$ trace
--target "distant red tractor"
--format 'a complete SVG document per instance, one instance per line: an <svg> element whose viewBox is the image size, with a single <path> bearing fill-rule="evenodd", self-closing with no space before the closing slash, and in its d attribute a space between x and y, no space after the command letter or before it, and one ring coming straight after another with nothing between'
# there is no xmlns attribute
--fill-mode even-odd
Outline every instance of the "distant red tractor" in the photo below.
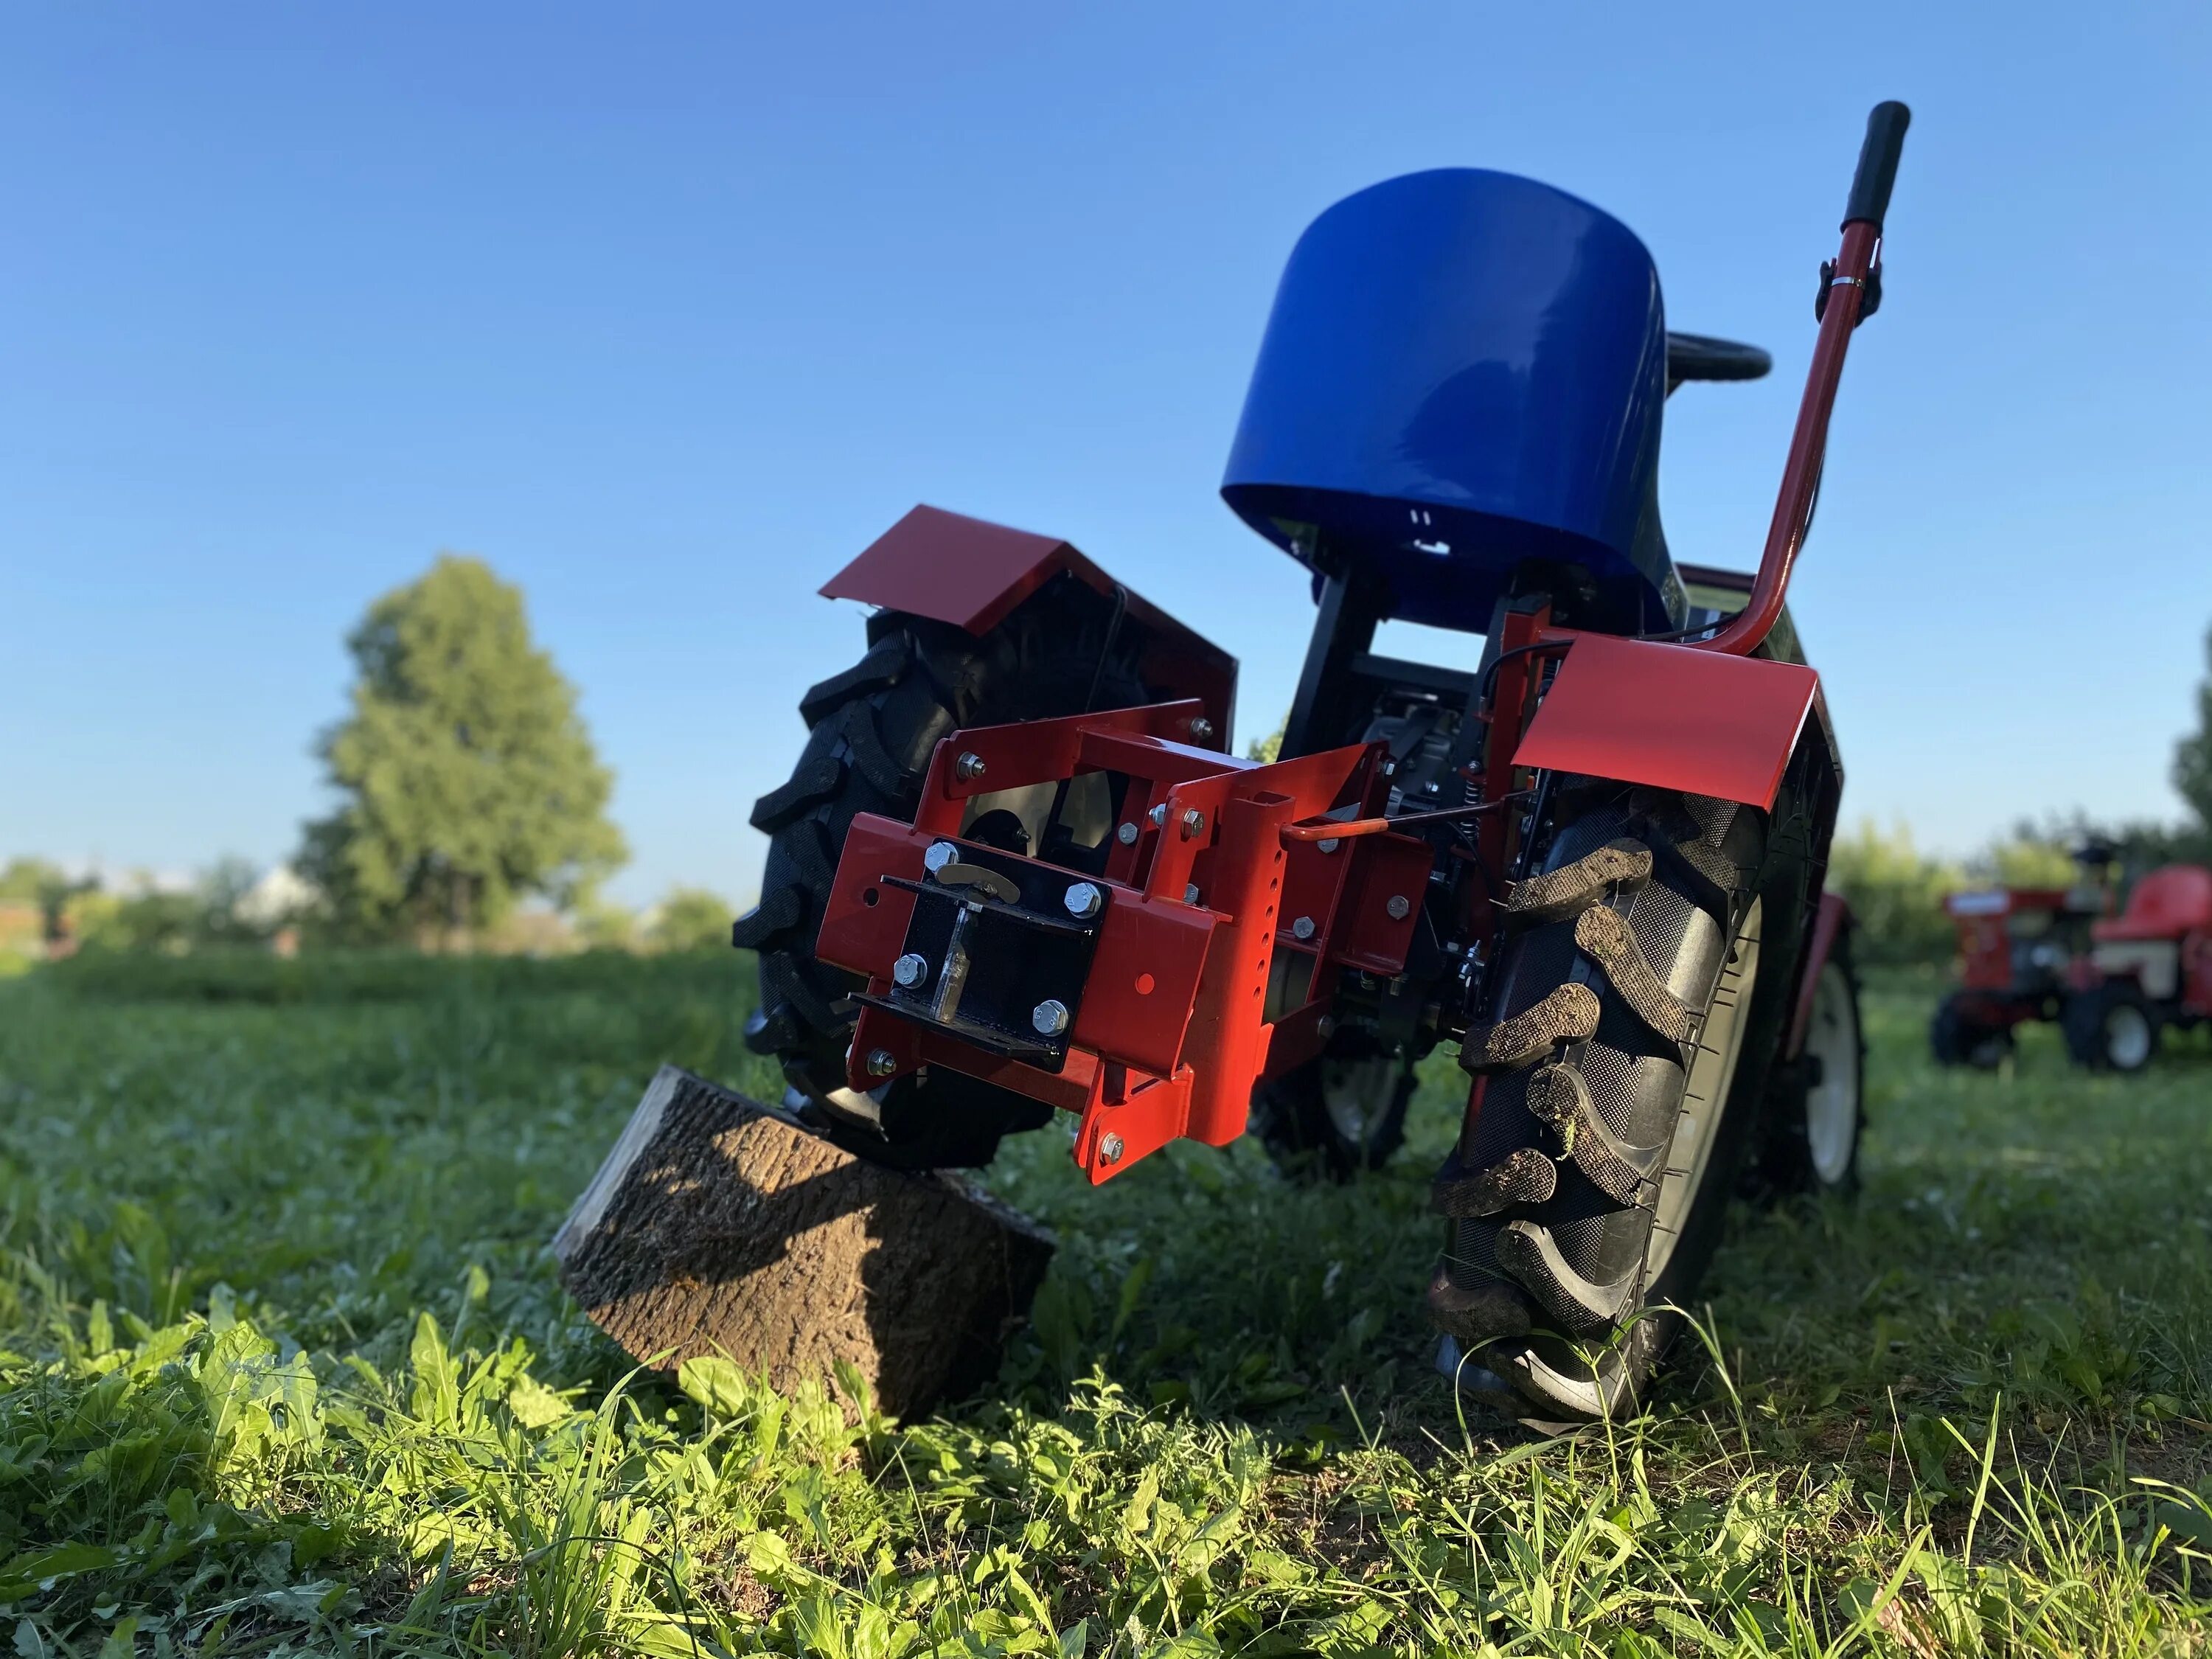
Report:
<svg viewBox="0 0 2212 1659"><path fill-rule="evenodd" d="M2069 1053L2078 1064L2128 1073L2142 1069L2154 1055L2163 1028L2188 1029L2212 1016L2212 870L2193 865L2172 865L2152 871L2135 883L2121 915L2092 922L2092 944L2082 985L2067 1001L2061 1025Z"/></svg>
<svg viewBox="0 0 2212 1659"><path fill-rule="evenodd" d="M1939 1064L1994 1070L2014 1051L2015 1029L2027 1022L2060 1020L2069 997L2084 985L2092 924L2112 909L2111 850L2093 845L2075 852L2082 878L2071 888L1996 888L1951 893L1942 902L1956 929L1960 986L1939 1006L1929 1027L1931 1050Z"/></svg>
<svg viewBox="0 0 2212 1659"><path fill-rule="evenodd" d="M2016 1027L2033 1021L2056 1021L2074 1060L2088 1068L2135 1073L2148 1064L2165 1026L2186 1029L2212 1016L2212 870L2179 864L2152 871L2135 883L2122 914L2113 916L2109 850L2093 847L2077 854L2086 878L2070 889L1994 889L1951 894L1944 902L1957 930L1961 986L1941 1004L1929 1027L1931 1048L1938 1063L1993 1069L2013 1051Z"/></svg>

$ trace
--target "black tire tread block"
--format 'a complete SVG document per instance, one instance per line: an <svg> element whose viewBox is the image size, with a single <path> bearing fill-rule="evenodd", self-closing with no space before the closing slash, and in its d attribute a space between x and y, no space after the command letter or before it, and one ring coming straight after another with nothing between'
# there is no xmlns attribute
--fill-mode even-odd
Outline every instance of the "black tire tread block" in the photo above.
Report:
<svg viewBox="0 0 2212 1659"><path fill-rule="evenodd" d="M1466 1171L1522 1170L1532 1152L1555 1174L1550 1192L1449 1220L1446 1248L1428 1296L1433 1317L1484 1368L1520 1390L1528 1422L1586 1421L1632 1398L1668 1335L1647 1309L1646 1259L1661 1170L1680 1108L1687 1068L1730 949L1778 840L1767 817L1725 802L1592 782L1569 785L1538 875L1520 914L1510 915L1491 980L1491 1020L1470 1030L1462 1064L1486 1080L1446 1173L1464 1182ZM1706 1179L1732 1185L1735 1160L1717 1157ZM1482 1188L1483 1200L1510 1184L1503 1176Z"/></svg>

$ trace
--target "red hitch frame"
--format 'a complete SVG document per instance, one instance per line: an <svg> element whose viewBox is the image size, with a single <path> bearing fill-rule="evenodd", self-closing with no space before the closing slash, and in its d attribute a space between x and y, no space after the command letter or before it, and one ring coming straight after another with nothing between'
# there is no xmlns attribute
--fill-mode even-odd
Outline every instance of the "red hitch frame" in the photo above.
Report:
<svg viewBox="0 0 2212 1659"><path fill-rule="evenodd" d="M1333 812L1374 817L1388 794L1382 745L1357 745L1264 766L1179 742L1198 706L1184 702L963 732L937 748L912 825L865 814L854 818L817 939L817 956L868 981L848 1063L850 1085L865 1091L927 1065L945 1066L1079 1115L1074 1160L1098 1184L1178 1136L1223 1146L1244 1133L1252 1083L1320 1053L1339 975L1348 970L1393 976L1403 969L1433 857L1425 842L1389 832L1335 841L1286 836L1291 826ZM945 995L952 951L916 951L917 906L948 880L964 884L957 902L981 915L1017 920L1004 896L975 874L1008 856L960 837L980 803L1009 792L1103 772L1121 781L1121 804L1102 876L1038 865L1067 890L1096 889L1100 915L1093 952L1056 1066L981 1047L961 1024L960 985ZM909 952L925 962L927 981L902 988L897 974ZM919 993L901 1008L900 989Z"/></svg>

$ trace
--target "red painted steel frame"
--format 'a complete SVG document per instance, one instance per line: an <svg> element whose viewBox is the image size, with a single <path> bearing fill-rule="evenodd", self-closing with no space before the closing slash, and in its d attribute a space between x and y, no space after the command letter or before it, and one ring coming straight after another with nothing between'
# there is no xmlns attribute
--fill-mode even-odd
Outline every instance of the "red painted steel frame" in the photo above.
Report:
<svg viewBox="0 0 2212 1659"><path fill-rule="evenodd" d="M961 732L938 745L912 825L861 813L850 828L816 943L819 958L867 977L871 992L884 995L915 907L914 895L883 879L923 880L928 845L954 839L977 798L1101 770L1127 780L1120 813L1133 838L1116 836L1104 878L1093 878L1109 894L1066 1065L1059 1073L990 1054L945 1032L869 1005L860 1012L848 1068L851 1086L866 1090L926 1064L944 1065L1080 1114L1074 1158L1096 1184L1180 1135L1221 1146L1244 1132L1253 1081L1318 1054L1339 974L1347 968L1393 975L1403 969L1432 858L1426 842L1388 833L1346 842L1333 851L1283 836L1289 824L1339 808L1375 812L1387 794L1382 745L1358 745L1264 766L1176 742L1197 706L1188 702ZM1278 958L1301 968L1281 1007Z"/></svg>
<svg viewBox="0 0 2212 1659"><path fill-rule="evenodd" d="M1749 601L1724 629L1691 648L1747 657L1765 641L1782 611L1790 575L1808 527L1822 471L1829 424L1852 333L1860 318L1868 279L1879 257L1881 228L1868 220L1851 220L1843 226L1843 237L1766 543Z"/></svg>
<svg viewBox="0 0 2212 1659"><path fill-rule="evenodd" d="M1810 939L1808 944L1799 989L1784 1053L1787 1059L1802 1054L1809 1030L1819 981L1839 938L1844 937L1853 922L1848 902L1838 894L1821 894Z"/></svg>
<svg viewBox="0 0 2212 1659"><path fill-rule="evenodd" d="M1227 744L1233 722L1237 660L1150 602L1126 589L1066 541L918 505L820 587L823 597L848 599L945 623L980 636L1064 570L1101 594L1123 593L1128 618L1147 629L1149 647L1139 665L1147 682L1176 697L1198 697L1220 744Z"/></svg>

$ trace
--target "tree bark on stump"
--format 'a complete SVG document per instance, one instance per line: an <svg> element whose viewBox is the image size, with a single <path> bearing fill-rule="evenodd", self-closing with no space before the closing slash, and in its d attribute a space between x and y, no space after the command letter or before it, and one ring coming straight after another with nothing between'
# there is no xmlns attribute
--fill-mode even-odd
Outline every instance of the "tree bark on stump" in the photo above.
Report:
<svg viewBox="0 0 2212 1659"><path fill-rule="evenodd" d="M553 1240L563 1284L599 1327L635 1359L671 1370L694 1356L722 1355L787 1389L807 1377L826 1382L839 1358L855 1364L885 1411L908 1417L984 1382L996 1369L1006 1335L1024 1319L1054 1249L1049 1234L956 1175L896 1172L852 1157L781 1110L741 1097L670 1065L654 1077L623 1134Z"/></svg>

